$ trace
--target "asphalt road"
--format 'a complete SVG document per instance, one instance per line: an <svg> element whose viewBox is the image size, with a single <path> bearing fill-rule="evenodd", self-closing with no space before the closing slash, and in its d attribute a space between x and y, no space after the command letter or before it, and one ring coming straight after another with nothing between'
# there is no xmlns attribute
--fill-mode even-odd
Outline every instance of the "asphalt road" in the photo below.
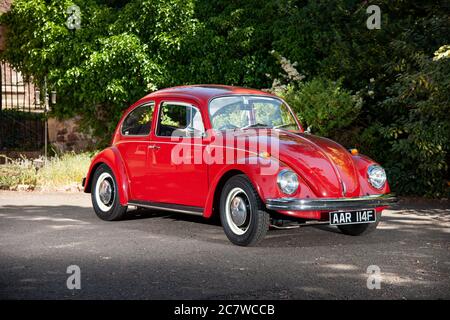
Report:
<svg viewBox="0 0 450 320"><path fill-rule="evenodd" d="M91 208L90 195L63 193L50 194L34 193L0 192L0 299L278 299L450 299L450 215L449 202L403 200L394 210L385 211L384 217L376 232L362 237L345 236L332 227L307 227L295 230L272 230L259 247L245 248L232 245L225 236L220 225L197 217L154 211L131 214L128 220L117 222L105 222L98 219ZM69 290L66 285L67 269L71 265L78 265L81 271L81 290ZM380 289L368 290L367 285L367 267L374 264L380 268Z"/></svg>

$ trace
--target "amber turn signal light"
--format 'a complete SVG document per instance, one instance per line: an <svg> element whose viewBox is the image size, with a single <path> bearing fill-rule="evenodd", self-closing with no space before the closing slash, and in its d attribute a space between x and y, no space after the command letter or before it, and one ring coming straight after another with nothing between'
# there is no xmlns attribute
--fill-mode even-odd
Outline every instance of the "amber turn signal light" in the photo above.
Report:
<svg viewBox="0 0 450 320"><path fill-rule="evenodd" d="M350 153L354 156L358 155L359 153L357 149L356 148L353 148L349 149Z"/></svg>

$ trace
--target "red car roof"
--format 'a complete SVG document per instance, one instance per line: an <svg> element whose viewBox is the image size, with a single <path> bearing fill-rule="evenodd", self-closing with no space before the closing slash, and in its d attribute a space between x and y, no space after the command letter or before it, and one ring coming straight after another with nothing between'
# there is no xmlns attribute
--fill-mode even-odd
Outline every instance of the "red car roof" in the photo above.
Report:
<svg viewBox="0 0 450 320"><path fill-rule="evenodd" d="M211 99L215 97L227 95L238 94L245 94L260 95L273 96L273 95L263 91L259 90L240 87L221 85L189 85L187 86L180 86L159 90L152 93L146 96L145 98L157 97L172 96L195 99L196 100L200 100L205 103L207 103Z"/></svg>

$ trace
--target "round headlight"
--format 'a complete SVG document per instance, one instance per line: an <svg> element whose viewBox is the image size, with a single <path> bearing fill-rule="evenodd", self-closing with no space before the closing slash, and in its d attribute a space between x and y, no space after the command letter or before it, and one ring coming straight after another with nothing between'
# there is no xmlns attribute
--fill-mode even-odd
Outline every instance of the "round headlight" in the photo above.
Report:
<svg viewBox="0 0 450 320"><path fill-rule="evenodd" d="M298 178L297 174L292 171L288 169L287 169L280 171L280 172L277 177L277 182L278 186L282 192L288 195L290 195L296 192L298 188L299 184Z"/></svg>
<svg viewBox="0 0 450 320"><path fill-rule="evenodd" d="M371 185L376 188L379 189L383 188L385 184L386 180L386 174L384 170L381 166L377 165L370 165L368 169L368 179Z"/></svg>

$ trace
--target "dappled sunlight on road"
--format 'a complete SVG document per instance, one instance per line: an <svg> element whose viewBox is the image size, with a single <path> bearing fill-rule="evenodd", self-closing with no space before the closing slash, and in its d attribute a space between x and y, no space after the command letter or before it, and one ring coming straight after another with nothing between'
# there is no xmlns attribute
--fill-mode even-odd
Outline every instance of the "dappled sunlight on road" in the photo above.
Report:
<svg viewBox="0 0 450 320"><path fill-rule="evenodd" d="M80 224L89 224L89 222L87 222L79 220L66 218L58 218L42 216L22 216L14 215L0 214L0 218L13 219L24 221L37 221L42 222L40 221L59 222L68 222ZM25 212L35 212L32 210L28 210L27 207L21 207L21 209ZM4 209L10 209L14 207L11 207L5 206Z"/></svg>
<svg viewBox="0 0 450 320"><path fill-rule="evenodd" d="M378 230L397 230L403 232L412 232L416 234L423 233L427 231L432 231L446 234L450 234L450 209L430 209L430 213L426 216L423 211L416 212L412 210L384 210L382 221L378 227Z"/></svg>
<svg viewBox="0 0 450 320"><path fill-rule="evenodd" d="M194 216L151 210L132 210L123 222L106 222L97 218L90 206L90 196L85 194L63 195L44 195L37 193L27 193L18 197L13 193L0 193L0 297L31 298L107 298L192 299L196 298L219 299L309 299L322 298L339 299L450 298L450 246L449 225L450 211L446 208L430 208L428 216L426 207L415 211L409 203L405 210L401 207L385 211L378 229L372 233L358 237L343 235L335 226L311 226L293 230L270 230L265 240L257 247L238 247L230 244L217 220L209 220ZM78 264L86 278L82 290L74 296L64 287L67 265ZM380 266L381 290L367 290L367 268L371 265Z"/></svg>
<svg viewBox="0 0 450 320"><path fill-rule="evenodd" d="M341 271L345 271L358 270L358 267L353 265L345 264L327 264L322 267L327 268L329 268L335 270Z"/></svg>

